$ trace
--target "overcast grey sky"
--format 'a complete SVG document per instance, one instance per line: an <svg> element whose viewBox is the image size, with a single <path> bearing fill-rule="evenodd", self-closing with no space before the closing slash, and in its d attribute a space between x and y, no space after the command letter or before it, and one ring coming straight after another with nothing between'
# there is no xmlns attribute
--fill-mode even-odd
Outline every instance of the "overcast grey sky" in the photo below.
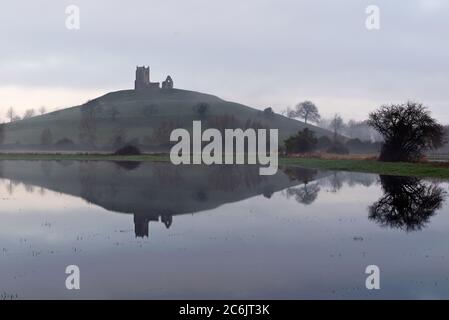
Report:
<svg viewBox="0 0 449 320"><path fill-rule="evenodd" d="M135 65L150 64L152 81L162 81L168 73L173 76L175 87L210 93L228 100L240 102L258 108L271 106L277 111L306 99L314 101L326 117L338 111L344 118L365 119L368 113L382 103L399 102L410 99L424 102L442 122L449 123L449 1L445 0L344 0L290 0L233 0L219 1L205 0L79 1L43 0L30 1L16 0L2 3L0 9L1 37L0 64L0 119L4 119L7 107L13 106L22 113L27 108L45 105L50 109L78 104L109 91L133 88ZM65 9L70 3L80 7L81 30L67 30ZM377 5L380 9L380 30L368 31L365 26L367 5Z"/></svg>

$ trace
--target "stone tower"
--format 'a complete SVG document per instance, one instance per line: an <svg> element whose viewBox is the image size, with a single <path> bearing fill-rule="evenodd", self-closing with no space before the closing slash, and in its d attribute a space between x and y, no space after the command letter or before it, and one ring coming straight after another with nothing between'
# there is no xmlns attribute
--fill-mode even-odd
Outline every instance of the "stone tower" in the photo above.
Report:
<svg viewBox="0 0 449 320"><path fill-rule="evenodd" d="M136 68L135 85L135 90L138 90L150 88L160 88L160 86L159 82L150 82L150 68L148 67L143 66L141 67L137 66Z"/></svg>

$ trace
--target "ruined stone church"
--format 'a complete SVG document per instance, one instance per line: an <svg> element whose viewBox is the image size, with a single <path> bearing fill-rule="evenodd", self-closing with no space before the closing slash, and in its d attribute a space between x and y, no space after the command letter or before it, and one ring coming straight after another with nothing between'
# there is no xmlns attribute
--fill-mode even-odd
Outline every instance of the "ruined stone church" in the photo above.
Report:
<svg viewBox="0 0 449 320"><path fill-rule="evenodd" d="M142 67L137 66L136 68L135 85L135 90L140 90L144 89L155 88L159 89L160 87L160 83L158 82L151 82L150 79L150 68L145 66L140 66ZM173 89L173 81L170 75L168 76L167 76L166 80L162 82L162 89Z"/></svg>

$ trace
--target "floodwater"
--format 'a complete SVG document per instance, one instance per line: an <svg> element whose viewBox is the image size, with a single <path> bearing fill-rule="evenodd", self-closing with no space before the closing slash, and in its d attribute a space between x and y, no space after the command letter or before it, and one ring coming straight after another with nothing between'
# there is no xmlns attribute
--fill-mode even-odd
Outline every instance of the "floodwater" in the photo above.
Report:
<svg viewBox="0 0 449 320"><path fill-rule="evenodd" d="M0 299L109 299L300 299L393 298L412 299L449 298L449 206L447 200L448 182L295 168L281 168L275 176L260 176L256 166L173 166L167 163L38 161L0 161ZM364 271L369 264L379 266L380 289L368 290L364 284L368 275ZM80 269L80 290L66 289L66 268L74 264Z"/></svg>

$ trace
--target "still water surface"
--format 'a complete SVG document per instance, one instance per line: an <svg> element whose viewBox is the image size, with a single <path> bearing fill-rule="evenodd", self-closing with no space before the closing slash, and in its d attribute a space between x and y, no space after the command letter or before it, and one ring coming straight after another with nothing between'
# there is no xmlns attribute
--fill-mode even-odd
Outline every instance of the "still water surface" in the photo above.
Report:
<svg viewBox="0 0 449 320"><path fill-rule="evenodd" d="M0 161L0 299L53 298L71 299L88 298L187 299L280 299L403 298L407 299L449 298L449 207L447 199L448 182L293 168L283 168L274 176L260 176L257 166L192 166L176 167L166 163L35 161ZM381 289L368 291L365 287L365 267L373 264L379 266L381 273ZM74 264L80 267L81 274L81 289L68 291L65 286L65 267Z"/></svg>

